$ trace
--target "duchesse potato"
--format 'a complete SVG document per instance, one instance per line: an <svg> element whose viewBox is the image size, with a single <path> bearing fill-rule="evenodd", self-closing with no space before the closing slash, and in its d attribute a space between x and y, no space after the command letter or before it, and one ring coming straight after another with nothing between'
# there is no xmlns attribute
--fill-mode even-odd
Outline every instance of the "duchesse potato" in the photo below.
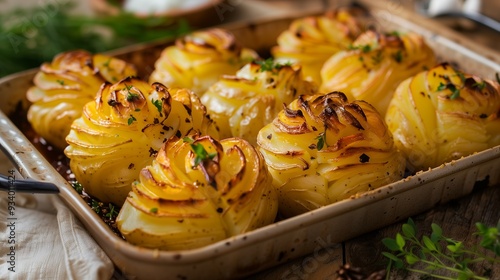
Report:
<svg viewBox="0 0 500 280"><path fill-rule="evenodd" d="M248 141L252 144L256 144L256 138L259 130L274 119L285 104L289 103L301 94L312 94L317 92L317 85L304 80L300 66L296 65L292 66L288 65L276 64L271 59L259 63L253 62L246 65L234 75L225 75L204 94L201 99L211 117L219 125L221 138L234 137L239 137Z"/></svg>
<svg viewBox="0 0 500 280"><path fill-rule="evenodd" d="M320 92L341 91L351 100L364 100L371 104L384 116L393 93L400 82L426 69L433 67L437 62L433 51L426 43L422 36L413 32L403 33L381 33L370 30L359 36L349 50L338 52L326 61L321 71L322 83Z"/></svg>
<svg viewBox="0 0 500 280"><path fill-rule="evenodd" d="M386 117L387 124L394 136L396 144L406 157L409 169L413 172L439 166L444 163L496 146L500 144L500 88L498 83L469 74L457 69L446 63L442 63L427 71L423 71L401 83L398 87L391 101Z"/></svg>
<svg viewBox="0 0 500 280"><path fill-rule="evenodd" d="M184 139L173 138L166 142L154 161L141 171L139 180L134 183L131 191L117 218L118 228L127 241L133 244L149 248L156 248L166 250L181 250L197 248L270 224L275 220L278 206L276 191L272 186L272 180L261 154L245 140L237 138L229 138L218 141L208 136L195 137Z"/></svg>
<svg viewBox="0 0 500 280"><path fill-rule="evenodd" d="M282 32L277 39L277 46L271 47L271 53L277 62L285 63L289 62L302 65L304 76L313 81L319 86L321 83L320 71L325 61L334 54L349 47L357 37L361 34L364 29L362 22L358 19L356 10L350 9L339 9L319 16L310 16L294 20L290 25L288 29Z"/></svg>
<svg viewBox="0 0 500 280"><path fill-rule="evenodd" d="M257 140L259 148L265 159L274 180L273 184L278 189L280 213L286 216L294 216L377 188L402 178L405 168L405 161L394 145L392 136L381 116L371 105L363 101L350 102L342 92L331 92L333 93L301 96L281 111L274 121L260 130Z"/></svg>
<svg viewBox="0 0 500 280"><path fill-rule="evenodd" d="M85 105L82 115L72 123L70 133L66 138L68 145L64 152L70 160L70 167L76 178L82 185L88 194L104 202L112 202L118 206L122 205L131 188L131 183L138 178L140 170L151 162L166 140L173 136L181 137L188 134L198 132L218 137L218 132L215 125L206 114L206 110L195 94L186 89L167 89L164 85L157 83L150 84L137 78L130 77L113 84L107 83L103 84L95 99Z"/></svg>
<svg viewBox="0 0 500 280"><path fill-rule="evenodd" d="M40 70L34 77L34 86L27 91L27 98L31 103L27 116L28 120L36 133L56 147L62 150L67 146L65 139L70 130L71 123L81 116L83 106L94 98L103 82L116 82L128 76L136 75L136 68L122 60L108 56L99 54L93 55L85 50L75 50L62 53L54 57L53 62L41 64Z"/></svg>
<svg viewBox="0 0 500 280"><path fill-rule="evenodd" d="M155 64L155 69L151 75L149 81L151 82L159 82L170 88L171 87L185 88L190 89L200 96L214 83L219 79L221 75L228 74L232 75L239 69L248 62L258 58L257 53L250 49L242 47L236 40L233 34L226 30L218 28L212 28L206 30L196 31L176 40L175 44L164 49Z"/></svg>

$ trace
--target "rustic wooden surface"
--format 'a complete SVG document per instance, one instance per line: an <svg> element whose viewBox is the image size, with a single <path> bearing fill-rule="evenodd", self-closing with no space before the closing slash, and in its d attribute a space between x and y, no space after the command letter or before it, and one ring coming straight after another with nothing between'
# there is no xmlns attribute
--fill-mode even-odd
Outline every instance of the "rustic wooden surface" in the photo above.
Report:
<svg viewBox="0 0 500 280"><path fill-rule="evenodd" d="M329 250L325 250L320 254L312 254L257 274L248 278L254 280L291 279L335 279L339 268L344 263L349 263L353 266L362 268L366 273L370 273L385 269L388 261L381 253L387 250L382 243L382 239L388 237L394 238L397 232L401 232L401 227L406 220L358 237L333 247ZM500 219L500 186L477 186L471 195L439 206L429 211L413 217L412 218L417 226L419 237L423 234L430 235L431 231L431 224L435 223L441 226L443 230L443 235L463 242L466 247L477 245L480 239L474 234L477 230L475 226L475 222L481 222L489 226L496 226ZM492 266L486 263L480 263L475 267L478 271L482 271L483 267L491 269L490 279L500 279L500 265ZM390 279L423 279L420 274L409 274L395 271L390 275Z"/></svg>

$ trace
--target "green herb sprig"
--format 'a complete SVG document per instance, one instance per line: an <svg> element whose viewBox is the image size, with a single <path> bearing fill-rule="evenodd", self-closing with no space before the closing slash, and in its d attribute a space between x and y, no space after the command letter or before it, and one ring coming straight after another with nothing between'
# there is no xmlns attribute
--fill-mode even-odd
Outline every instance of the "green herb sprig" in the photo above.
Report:
<svg viewBox="0 0 500 280"><path fill-rule="evenodd" d="M449 89L452 93L452 95L450 95L450 99L455 99L459 97L460 95L460 89L457 88L455 84L451 83L448 83L444 84L440 82L437 89L438 91L442 91L446 89Z"/></svg>
<svg viewBox="0 0 500 280"><path fill-rule="evenodd" d="M76 2L66 1L48 1L47 4L34 7L16 9L0 12L0 77L27 69L38 67L44 62L51 61L56 54L66 51L83 48L93 53L97 53L122 47L133 44L147 42L160 39L174 38L189 32L189 27L186 21L176 21L163 17L149 17L139 18L127 12L112 16L93 16L79 15L74 12Z"/></svg>
<svg viewBox="0 0 500 280"><path fill-rule="evenodd" d="M132 115L130 115L127 121L128 125L131 125L134 121L138 120Z"/></svg>
<svg viewBox="0 0 500 280"><path fill-rule="evenodd" d="M215 158L216 155L217 157L217 153L208 153L202 144L196 143L189 137L185 137L184 136L183 141L189 143L195 155L194 167L198 166L201 163L207 160L211 160Z"/></svg>
<svg viewBox="0 0 500 280"><path fill-rule="evenodd" d="M363 53L367 53L371 51L372 50L372 46L368 44L364 44L366 45L349 45L347 49L350 50L361 50Z"/></svg>
<svg viewBox="0 0 500 280"><path fill-rule="evenodd" d="M152 98L151 101L152 103L157 109L161 116L162 112L162 102L160 100L156 100Z"/></svg>
<svg viewBox="0 0 500 280"><path fill-rule="evenodd" d="M279 63L275 62L273 58L268 58L265 60L254 60L254 63L258 64L260 67L259 71L262 72L268 71L273 72L274 70L278 70L285 66L291 66L292 64L291 62L281 63Z"/></svg>
<svg viewBox="0 0 500 280"><path fill-rule="evenodd" d="M325 132L321 132L317 138L316 136L317 144L316 142L316 147L318 151L322 150L324 146L326 143L326 134Z"/></svg>
<svg viewBox="0 0 500 280"><path fill-rule="evenodd" d="M438 224L431 224L432 232L430 236L424 235L419 239L417 236L417 229L415 224L411 218L403 225L401 233L397 233L395 238L386 238L382 240L383 244L391 251L382 253L389 261L387 268L387 276L392 267L441 279L489 279L478 274L471 269L471 265L478 262L487 261L491 263L500 263L500 259L490 256L486 253L480 250L480 247L466 248L463 243L443 235L442 229ZM488 227L481 223L476 224L478 231L476 234L482 237L480 246L494 252L498 258L500 254L500 221L497 227ZM444 276L444 271L452 274L455 276Z"/></svg>

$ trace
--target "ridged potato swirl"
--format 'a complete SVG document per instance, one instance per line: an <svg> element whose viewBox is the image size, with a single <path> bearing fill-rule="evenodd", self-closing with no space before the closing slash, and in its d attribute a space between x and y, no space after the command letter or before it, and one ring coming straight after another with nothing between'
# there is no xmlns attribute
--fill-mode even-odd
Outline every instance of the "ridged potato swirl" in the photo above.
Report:
<svg viewBox="0 0 500 280"><path fill-rule="evenodd" d="M133 244L149 248L156 248L166 250L181 250L198 248L272 223L276 217L278 205L276 192L272 185L272 180L261 154L251 145L243 139L231 138L218 141L208 136L179 139L171 138L159 152L155 160L141 171L139 181L135 182L130 193L117 218L118 228L127 241Z"/></svg>
<svg viewBox="0 0 500 280"><path fill-rule="evenodd" d="M404 154L408 162L408 166L413 172L438 166L446 162L499 145L500 145L500 87L498 83L469 74L457 69L445 62L427 71L422 72L402 82L397 89L391 101L386 117L387 124L394 136L396 145Z"/></svg>
<svg viewBox="0 0 500 280"><path fill-rule="evenodd" d="M363 100L369 102L384 116L393 93L400 82L426 69L433 67L437 62L433 51L426 43L421 35L414 33L380 33L373 31L367 31L358 37L349 50L339 52L326 61L321 71L322 83L320 90L324 92L337 91L343 91L350 100Z"/></svg>
<svg viewBox="0 0 500 280"><path fill-rule="evenodd" d="M76 178L83 186L88 194L104 202L111 202L121 207L131 187L131 183L136 180L140 170L151 162L166 140L173 136L181 137L188 134L197 132L218 137L218 132L216 127L206 114L206 110L194 93L185 89L168 89L160 83L149 84L139 79L130 77L113 84L104 83L94 100L86 104L81 117L75 120L71 126L71 130L66 139L69 145L65 150L65 154L70 160L70 167Z"/></svg>
<svg viewBox="0 0 500 280"><path fill-rule="evenodd" d="M155 69L150 78L150 82L159 82L168 87L177 87L190 89L200 96L214 83L224 74L233 74L245 64L259 57L253 50L242 47L236 40L233 34L228 31L218 28L206 29L208 30L197 31L176 40L175 45L165 48L160 57L155 64Z"/></svg>
<svg viewBox="0 0 500 280"><path fill-rule="evenodd" d="M71 122L81 116L83 106L94 98L100 87L105 82L116 82L128 76L136 75L136 70L134 66L119 59L99 54L93 55L85 50L76 50L62 53L54 57L53 62L41 64L40 70L34 77L34 86L27 91L27 99L32 103L28 111L27 117L35 132L56 147L62 150L67 146L65 139L70 130Z"/></svg>
<svg viewBox="0 0 500 280"><path fill-rule="evenodd" d="M342 92L331 92L333 93L301 96L283 109L274 121L260 130L257 138L259 149L262 153L268 165L279 193L280 212L286 216L292 216L309 211L384 185L402 178L405 167L403 158L394 145L392 136L381 116L371 105L363 101L350 102Z"/></svg>
<svg viewBox="0 0 500 280"><path fill-rule="evenodd" d="M357 17L357 13L352 9L339 9L320 16L310 16L294 20L290 25L288 29L281 33L277 39L278 45L271 49L272 56L279 62L290 62L302 65L305 78L313 81L319 86L321 83L320 71L325 61L339 51L347 49L362 32L364 28L362 23Z"/></svg>
<svg viewBox="0 0 500 280"><path fill-rule="evenodd" d="M256 63L250 63L245 66L234 75L225 75L206 92L201 98L202 103L206 106L211 118L219 125L221 138L234 137L240 137L248 141L252 144L256 144L256 138L259 130L274 119L282 108L282 104L288 104L300 94L312 94L317 92L317 87L312 83L304 80L300 66L294 66L274 64L270 59L260 65Z"/></svg>

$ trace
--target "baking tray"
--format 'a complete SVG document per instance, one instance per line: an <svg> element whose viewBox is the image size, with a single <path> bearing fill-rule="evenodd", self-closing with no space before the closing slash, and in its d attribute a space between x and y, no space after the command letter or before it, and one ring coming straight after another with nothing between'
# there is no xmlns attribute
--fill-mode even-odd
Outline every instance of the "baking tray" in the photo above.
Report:
<svg viewBox="0 0 500 280"><path fill-rule="evenodd" d="M500 186L500 146L495 147L415 175L364 194L354 199L349 199L233 237L199 249L180 251L163 251L141 248L130 244L115 235L86 204L63 177L58 173L7 116L20 104L24 107L29 106L24 94L32 84L32 78L38 70L33 69L0 79L0 143L5 153L12 161L23 177L52 182L58 185L61 191L60 196L80 220L92 236L126 277L133 279L209 279L240 278L313 252L328 245L332 246L340 242L393 223L432 208L436 205L469 194L477 181L487 180L489 186ZM481 47L432 21L385 1L358 1L368 9L373 17L371 24L386 30L414 31L422 34L440 58L455 64L467 71L493 80L496 73L500 72L499 55L494 51ZM238 40L247 47L263 51L276 44L276 37L288 27L292 19L306 15L296 14L289 17L253 23L236 24L221 26L234 33ZM140 75L146 77L152 72L154 63L165 46L172 42L159 42L151 44L136 45L108 53L136 64L140 69Z"/></svg>

